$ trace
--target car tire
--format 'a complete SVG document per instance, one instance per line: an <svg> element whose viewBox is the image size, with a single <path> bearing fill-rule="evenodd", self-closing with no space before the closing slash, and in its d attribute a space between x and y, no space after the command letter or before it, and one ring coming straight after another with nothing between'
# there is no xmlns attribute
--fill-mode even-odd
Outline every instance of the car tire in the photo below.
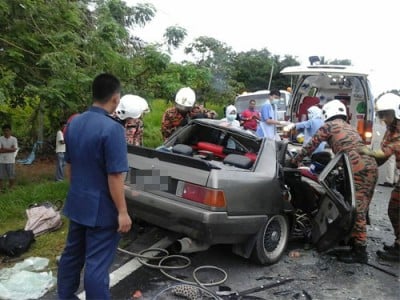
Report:
<svg viewBox="0 0 400 300"><path fill-rule="evenodd" d="M258 264L264 265L268 265L273 264L279 261L287 246L289 234L289 225L288 218L283 215L272 215L265 224L259 231L256 236L256 242L252 254L252 260Z"/></svg>

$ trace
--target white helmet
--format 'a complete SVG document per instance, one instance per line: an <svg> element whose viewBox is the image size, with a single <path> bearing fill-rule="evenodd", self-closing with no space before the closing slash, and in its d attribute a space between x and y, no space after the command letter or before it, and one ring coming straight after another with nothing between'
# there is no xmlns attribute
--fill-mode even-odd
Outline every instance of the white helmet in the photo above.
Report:
<svg viewBox="0 0 400 300"><path fill-rule="evenodd" d="M310 106L307 111L308 117L309 120L318 118L322 119L322 111L319 107L315 106Z"/></svg>
<svg viewBox="0 0 400 300"><path fill-rule="evenodd" d="M120 102L116 110L116 113L119 118L119 119L124 120L128 118L139 118L142 114L147 112L149 111L149 107L147 101L143 98L139 96L129 94L124 96L120 99Z"/></svg>
<svg viewBox="0 0 400 300"><path fill-rule="evenodd" d="M179 105L184 108L192 108L194 105L196 100L196 96L194 91L189 87L183 87L185 88L181 88L177 93L175 97L175 103Z"/></svg>
<svg viewBox="0 0 400 300"><path fill-rule="evenodd" d="M377 112L393 110L395 115L395 118L400 120L400 96L397 95L392 93L387 93L383 95L376 101L376 108L375 106L376 112Z"/></svg>
<svg viewBox="0 0 400 300"><path fill-rule="evenodd" d="M325 104L322 108L322 112L324 120L325 121L335 116L343 116L347 117L347 114L345 105L339 100L332 100Z"/></svg>

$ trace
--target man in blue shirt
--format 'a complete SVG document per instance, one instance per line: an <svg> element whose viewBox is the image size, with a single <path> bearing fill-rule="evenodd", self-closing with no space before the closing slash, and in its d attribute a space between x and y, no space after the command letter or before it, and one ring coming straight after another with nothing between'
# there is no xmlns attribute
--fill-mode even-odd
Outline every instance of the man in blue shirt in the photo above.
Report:
<svg viewBox="0 0 400 300"><path fill-rule="evenodd" d="M261 108L261 119L259 123L257 128L256 135L260 137L263 137L275 140L281 140L277 132L276 125L284 125L288 122L278 121L277 119L276 102L280 101L279 100L281 95L279 90L271 90L268 96L268 100Z"/></svg>
<svg viewBox="0 0 400 300"><path fill-rule="evenodd" d="M67 163L67 172L70 176L70 186L63 212L70 221L68 234L65 248L60 259L58 273L58 299L78 299L75 294L79 287L81 271L84 267L84 287L87 299L110 299L109 284L109 268L113 261L120 237L120 233L129 232L132 222L127 210L124 194L124 184L125 174L128 170L127 151L124 128L109 115L114 112L120 100L120 81L111 74L100 74L94 80L92 86L93 104L87 111L77 116L69 123L65 138L66 146L65 159Z"/></svg>

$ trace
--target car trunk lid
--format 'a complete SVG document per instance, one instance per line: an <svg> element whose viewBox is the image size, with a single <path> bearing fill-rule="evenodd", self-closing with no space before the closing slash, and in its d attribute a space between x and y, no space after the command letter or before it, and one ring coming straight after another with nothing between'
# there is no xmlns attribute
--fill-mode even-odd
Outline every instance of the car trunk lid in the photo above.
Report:
<svg viewBox="0 0 400 300"><path fill-rule="evenodd" d="M134 190L158 195L173 200L192 204L196 206L204 206L210 209L225 209L226 205L223 192L216 189L208 188L207 185L211 170L217 170L220 168L208 161L196 159L175 153L169 153L142 147L128 146L128 159L130 171L125 184L130 186Z"/></svg>

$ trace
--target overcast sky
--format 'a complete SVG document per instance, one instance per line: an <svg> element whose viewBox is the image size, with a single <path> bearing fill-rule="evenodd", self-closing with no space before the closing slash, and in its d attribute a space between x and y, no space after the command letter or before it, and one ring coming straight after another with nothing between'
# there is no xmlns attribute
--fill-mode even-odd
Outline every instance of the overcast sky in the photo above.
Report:
<svg viewBox="0 0 400 300"><path fill-rule="evenodd" d="M353 0L337 0L333 1L313 0L238 0L234 1L220 0L126 0L128 5L143 2L152 3L157 10L155 18L140 31L134 31L146 41L153 42L161 42L166 28L175 25L185 28L188 34L184 44L192 42L194 38L201 36L209 36L227 44L237 52L253 49L259 50L266 48L273 54L282 56L286 54L294 56L303 64L308 64L308 56L314 55L323 56L328 60L339 59L350 59L354 65L370 71L370 78L374 94L377 95L381 92L392 89L400 89L400 32L399 10L395 0L367 0L363 1ZM183 59L182 54L177 53L173 56L175 60Z"/></svg>

